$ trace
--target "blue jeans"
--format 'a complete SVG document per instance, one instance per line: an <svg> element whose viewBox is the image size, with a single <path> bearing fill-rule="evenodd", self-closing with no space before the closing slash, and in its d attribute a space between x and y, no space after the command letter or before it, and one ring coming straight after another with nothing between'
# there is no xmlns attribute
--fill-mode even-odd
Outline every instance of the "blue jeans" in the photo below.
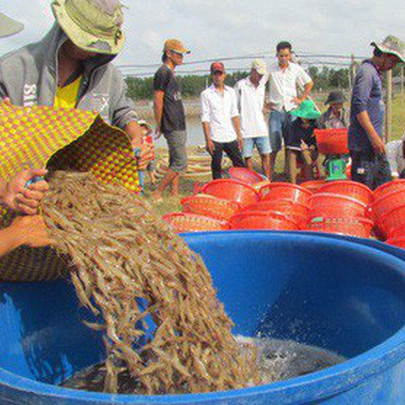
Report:
<svg viewBox="0 0 405 405"><path fill-rule="evenodd" d="M270 154L271 151L269 139L267 136L261 136L263 137L245 138L243 140L243 157L246 158L251 158L253 155L253 150L255 144L257 148L260 155L266 155Z"/></svg>
<svg viewBox="0 0 405 405"><path fill-rule="evenodd" d="M297 118L286 111L271 111L269 119L269 134L271 150L273 152L277 152L281 150L282 146L282 139L284 139L285 134L289 129L292 122Z"/></svg>
<svg viewBox="0 0 405 405"><path fill-rule="evenodd" d="M353 180L361 183L367 186L372 190L391 180L391 172L389 164L385 155L363 152L350 152L350 154L352 161L351 175Z"/></svg>

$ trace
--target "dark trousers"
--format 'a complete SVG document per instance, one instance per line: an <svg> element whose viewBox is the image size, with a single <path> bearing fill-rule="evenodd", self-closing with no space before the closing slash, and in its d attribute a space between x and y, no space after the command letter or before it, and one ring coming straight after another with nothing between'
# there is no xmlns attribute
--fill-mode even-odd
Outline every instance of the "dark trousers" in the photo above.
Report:
<svg viewBox="0 0 405 405"><path fill-rule="evenodd" d="M352 180L359 182L367 186L373 190L385 183L391 180L391 172L390 167L385 155L383 155L365 152L351 152L350 154L352 161L352 167L351 172Z"/></svg>
<svg viewBox="0 0 405 405"><path fill-rule="evenodd" d="M213 141L215 148L214 153L210 156L212 156L212 160L211 165L213 179L220 179L222 170L221 166L223 154L225 152L232 162L233 166L238 167L245 167L245 166L238 144L237 140L227 143L221 143Z"/></svg>

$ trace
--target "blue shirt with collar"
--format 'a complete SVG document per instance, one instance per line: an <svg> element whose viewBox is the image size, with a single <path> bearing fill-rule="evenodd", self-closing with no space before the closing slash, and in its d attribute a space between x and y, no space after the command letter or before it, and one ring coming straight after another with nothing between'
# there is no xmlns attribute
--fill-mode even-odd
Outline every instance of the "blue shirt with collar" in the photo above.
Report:
<svg viewBox="0 0 405 405"><path fill-rule="evenodd" d="M382 79L380 74L376 67L371 60L367 60L362 65L356 75L353 87L351 103L350 121L348 145L350 151L359 152L364 152L373 154L373 147L368 135L357 119L357 115L364 111L368 112L371 122L379 136L382 137L385 112L385 106L383 98L383 92Z"/></svg>

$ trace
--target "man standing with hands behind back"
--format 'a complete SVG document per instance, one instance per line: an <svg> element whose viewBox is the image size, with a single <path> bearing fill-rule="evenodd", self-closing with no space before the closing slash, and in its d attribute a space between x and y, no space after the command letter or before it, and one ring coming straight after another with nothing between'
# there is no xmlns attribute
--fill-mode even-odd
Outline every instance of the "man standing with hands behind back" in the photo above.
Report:
<svg viewBox="0 0 405 405"><path fill-rule="evenodd" d="M170 184L172 189L172 195L176 196L178 193L180 173L184 172L187 167L187 157L186 144L187 138L185 116L184 108L178 83L174 73L175 68L183 64L184 55L190 53L178 39L170 39L165 42L163 51L162 60L163 64L154 75L154 109L156 124L156 140L163 134L167 141L169 152L169 166L167 171L156 191L151 193L157 201L161 200L164 191Z"/></svg>
<svg viewBox="0 0 405 405"><path fill-rule="evenodd" d="M245 167L241 153L243 146L239 112L237 105L237 97L234 89L225 85L226 74L224 65L220 62L216 62L211 65L211 77L213 84L201 93L201 112L203 129L206 141L207 149L212 158L211 166L213 179L220 179L222 176L222 169L221 165L222 161L223 151L227 154L235 167Z"/></svg>

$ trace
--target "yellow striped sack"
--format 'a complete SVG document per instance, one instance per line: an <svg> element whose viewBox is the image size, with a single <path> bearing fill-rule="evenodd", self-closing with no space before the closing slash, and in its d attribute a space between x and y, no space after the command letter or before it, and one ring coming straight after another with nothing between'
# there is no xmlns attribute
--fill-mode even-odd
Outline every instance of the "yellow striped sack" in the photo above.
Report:
<svg viewBox="0 0 405 405"><path fill-rule="evenodd" d="M0 180L8 181L21 171L30 166L38 168L46 167L50 170L62 170L91 171L96 178L105 183L122 185L132 192L140 193L137 163L133 156L131 143L124 131L108 124L96 112L49 107L45 106L25 108L0 103ZM0 259L0 281L35 281L50 280L61 277L67 273L65 261L57 255L55 250L49 247L36 249L21 247ZM13 215L4 208L1 218L0 230L10 225Z"/></svg>

